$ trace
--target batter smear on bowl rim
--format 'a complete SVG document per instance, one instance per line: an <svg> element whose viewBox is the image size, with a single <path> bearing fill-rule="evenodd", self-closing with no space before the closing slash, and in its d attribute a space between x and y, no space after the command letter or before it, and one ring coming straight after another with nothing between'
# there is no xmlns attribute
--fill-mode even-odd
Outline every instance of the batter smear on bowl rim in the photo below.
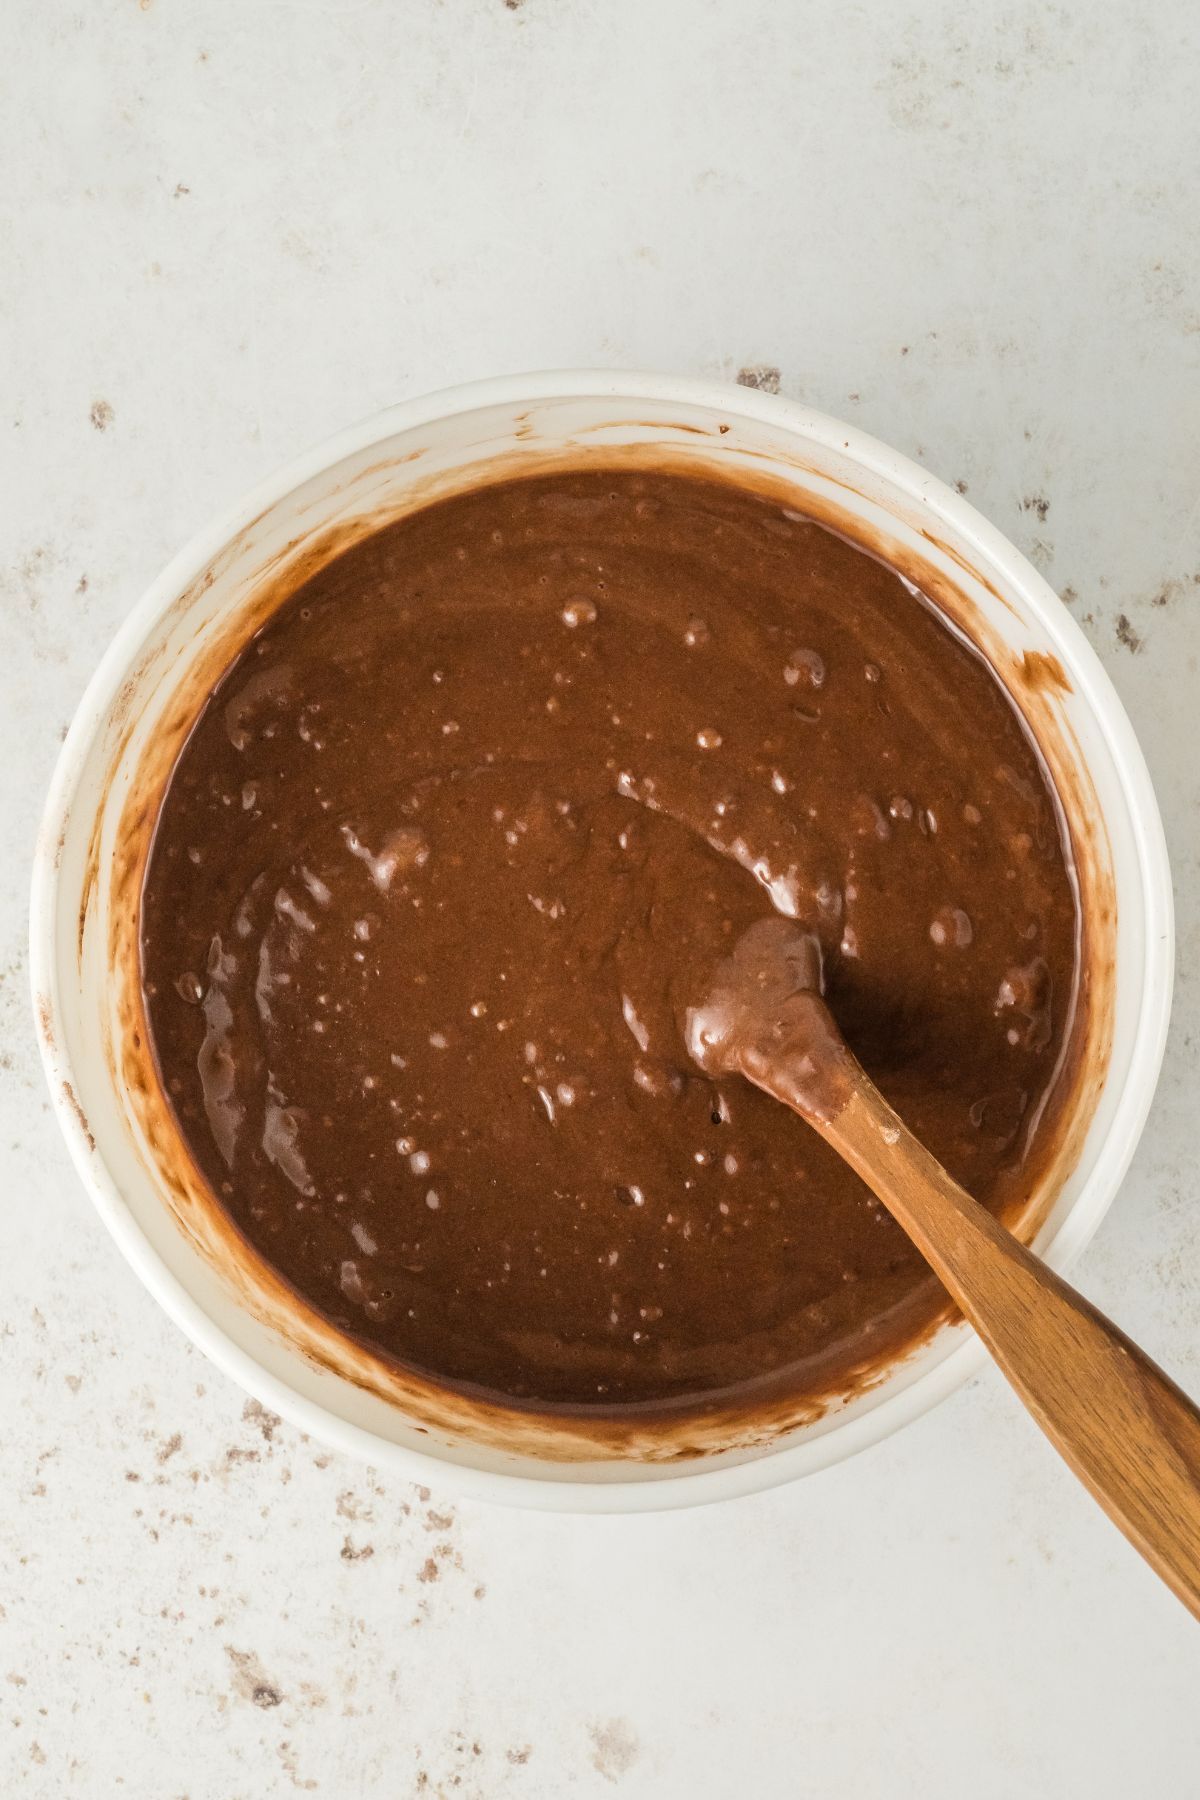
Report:
<svg viewBox="0 0 1200 1800"><path fill-rule="evenodd" d="M753 922L774 912L810 924L820 939L830 1005L858 1057L911 1129L968 1190L998 1213L1024 1199L1059 1139L1077 1018L1077 893L1061 816L1028 729L992 669L906 580L820 525L743 486L678 473L587 468L502 482L429 505L347 550L283 601L215 687L179 757L162 804L141 899L144 1000L160 1077L192 1156L222 1208L293 1287L340 1329L433 1380L529 1408L682 1416L825 1392L914 1339L943 1309L944 1293L876 1200L816 1134L743 1081L712 1079L688 1059L680 1020L714 966Z"/></svg>

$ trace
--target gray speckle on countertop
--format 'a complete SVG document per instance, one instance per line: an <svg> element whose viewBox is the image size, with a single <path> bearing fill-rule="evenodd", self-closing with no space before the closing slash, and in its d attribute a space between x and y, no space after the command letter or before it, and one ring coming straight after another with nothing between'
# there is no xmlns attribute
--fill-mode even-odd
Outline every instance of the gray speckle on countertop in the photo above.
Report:
<svg viewBox="0 0 1200 1800"><path fill-rule="evenodd" d="M0 1370L7 1445L0 1515L0 1792L264 1800L293 1795L558 1800L562 1796L1033 1800L1192 1792L1200 1763L1200 1639L989 1373L898 1438L805 1484L720 1508L658 1518L556 1518L488 1510L378 1476L322 1449L239 1393L185 1344L120 1259L83 1194L52 1122L32 1039L25 950L28 861L40 804L66 724L102 649L147 582L194 528L293 453L382 403L479 374L574 363L658 367L752 382L848 417L947 478L1022 546L1062 594L1111 672L1136 724L1162 798L1180 900L1175 1018L1158 1101L1121 1197L1079 1269L1080 1283L1194 1390L1200 1390L1200 1231L1195 1123L1200 1002L1200 686L1200 235L1195 231L1200 14L1176 0L1137 17L1114 0L855 6L673 0L603 6L572 0L231 4L109 0L72 10L10 0L0 19L0 164L4 169L0 325L9 349L0 399L0 776L8 878L0 899L0 1136L6 1248L0 1267Z"/></svg>

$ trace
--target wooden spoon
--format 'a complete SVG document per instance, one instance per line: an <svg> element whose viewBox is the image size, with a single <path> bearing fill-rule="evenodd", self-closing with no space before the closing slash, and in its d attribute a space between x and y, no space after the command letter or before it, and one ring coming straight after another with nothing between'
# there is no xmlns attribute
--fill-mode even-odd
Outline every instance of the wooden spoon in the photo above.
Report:
<svg viewBox="0 0 1200 1800"><path fill-rule="evenodd" d="M806 1119L860 1176L908 1234L973 1326L1038 1424L1117 1525L1193 1614L1200 1618L1200 1411L1151 1359L966 1193L914 1137L875 1087L844 1041L823 998L818 940L793 921L772 917L751 927L728 960L719 966L703 1004L686 1010L686 1035L693 1058L709 1073L739 1073Z"/></svg>

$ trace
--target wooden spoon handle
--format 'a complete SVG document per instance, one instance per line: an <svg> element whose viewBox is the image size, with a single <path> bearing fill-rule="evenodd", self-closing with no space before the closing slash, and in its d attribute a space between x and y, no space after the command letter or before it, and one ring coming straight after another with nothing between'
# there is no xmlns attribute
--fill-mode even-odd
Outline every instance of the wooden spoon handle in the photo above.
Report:
<svg viewBox="0 0 1200 1800"><path fill-rule="evenodd" d="M809 1120L847 1160L910 1235L981 1338L1044 1432L1123 1532L1189 1609L1200 1618L1200 1412L1175 1383L1093 1306L1042 1263L949 1176L908 1130L862 1071L856 1070L854 1092L835 1118Z"/></svg>

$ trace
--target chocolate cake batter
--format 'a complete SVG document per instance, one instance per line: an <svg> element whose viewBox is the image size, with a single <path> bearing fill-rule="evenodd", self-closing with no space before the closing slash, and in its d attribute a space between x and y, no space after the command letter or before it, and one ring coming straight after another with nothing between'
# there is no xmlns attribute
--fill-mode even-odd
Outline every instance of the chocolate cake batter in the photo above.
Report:
<svg viewBox="0 0 1200 1800"><path fill-rule="evenodd" d="M997 1211L1024 1192L1055 1131L1056 1079L1071 1037L1077 917L1068 855L1040 759L996 676L906 581L820 526L740 487L673 474L590 470L509 482L430 506L350 549L285 600L225 673L180 755L163 805L145 881L141 927L146 1010L164 1085L197 1164L243 1233L334 1324L407 1366L468 1390L577 1413L646 1407L674 1414L824 1389L928 1324L945 1298L898 1227L812 1130L743 1080L705 1074L688 1056L682 1024L709 974L754 921L778 913L816 931L831 1009L863 1064L912 1129L971 1192Z"/></svg>

